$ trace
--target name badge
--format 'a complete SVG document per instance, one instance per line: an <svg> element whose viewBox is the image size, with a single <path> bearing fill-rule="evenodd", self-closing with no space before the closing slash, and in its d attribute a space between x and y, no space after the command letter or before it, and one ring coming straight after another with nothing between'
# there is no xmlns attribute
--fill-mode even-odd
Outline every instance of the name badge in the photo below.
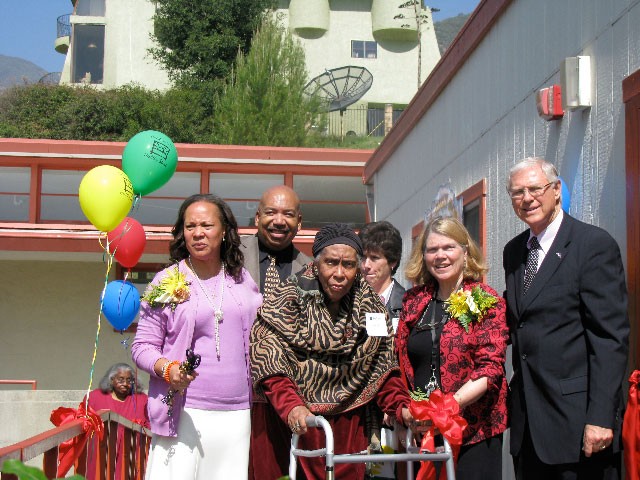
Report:
<svg viewBox="0 0 640 480"><path fill-rule="evenodd" d="M368 336L388 336L388 332L386 322L386 315L383 313L366 313L365 320L366 318L366 328Z"/></svg>

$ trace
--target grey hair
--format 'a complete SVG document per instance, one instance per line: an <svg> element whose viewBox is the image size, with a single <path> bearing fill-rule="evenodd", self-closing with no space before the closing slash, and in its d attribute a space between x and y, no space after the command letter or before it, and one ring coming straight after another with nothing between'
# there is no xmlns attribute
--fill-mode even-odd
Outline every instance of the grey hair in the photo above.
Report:
<svg viewBox="0 0 640 480"><path fill-rule="evenodd" d="M560 180L558 172L555 166L550 162L540 157L527 157L514 165L510 168L506 187L509 192L511 185L511 180L514 174L520 171L531 167L540 166L549 183L556 183ZM559 203L562 204L562 190L560 190L560 194Z"/></svg>
<svg viewBox="0 0 640 480"><path fill-rule="evenodd" d="M99 386L100 390L104 393L109 393L113 392L112 380L116 376L118 372L123 371L130 373L134 380L134 384L135 388L133 389L136 393L140 393L143 389L143 385L137 381L137 377L134 370L129 364L125 363L116 363L110 367L100 381Z"/></svg>
<svg viewBox="0 0 640 480"><path fill-rule="evenodd" d="M542 158L538 157L527 157L514 165L510 168L507 183L507 189L509 189L511 184L511 179L514 174L524 169L536 166L540 166L548 181L554 183L558 181L559 177L557 169L553 164Z"/></svg>

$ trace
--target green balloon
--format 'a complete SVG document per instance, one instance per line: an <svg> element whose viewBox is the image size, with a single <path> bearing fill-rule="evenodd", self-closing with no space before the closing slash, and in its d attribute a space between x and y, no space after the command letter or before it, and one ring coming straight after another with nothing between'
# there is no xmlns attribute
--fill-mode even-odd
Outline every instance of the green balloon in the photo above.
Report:
<svg viewBox="0 0 640 480"><path fill-rule="evenodd" d="M169 137L158 131L149 130L138 133L131 138L125 147L122 157L122 169L127 175L133 186L134 193L141 196L151 193L166 184L176 171L178 158L175 146Z"/></svg>

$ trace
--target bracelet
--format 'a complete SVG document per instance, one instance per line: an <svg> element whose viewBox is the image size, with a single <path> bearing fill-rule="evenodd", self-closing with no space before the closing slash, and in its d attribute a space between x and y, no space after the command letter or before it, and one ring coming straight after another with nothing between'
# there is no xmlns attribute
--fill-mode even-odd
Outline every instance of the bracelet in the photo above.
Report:
<svg viewBox="0 0 640 480"><path fill-rule="evenodd" d="M177 361L171 361L166 363L164 367L163 365L163 372L162 370L164 380L168 383L170 383L170 379L169 376L171 368L175 365L179 365L181 363Z"/></svg>

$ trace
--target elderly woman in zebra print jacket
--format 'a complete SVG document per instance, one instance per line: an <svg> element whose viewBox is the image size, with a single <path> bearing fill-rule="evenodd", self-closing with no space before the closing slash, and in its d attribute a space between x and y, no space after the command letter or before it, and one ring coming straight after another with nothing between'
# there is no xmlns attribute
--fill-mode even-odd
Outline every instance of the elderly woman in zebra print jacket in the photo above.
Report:
<svg viewBox="0 0 640 480"><path fill-rule="evenodd" d="M379 426L378 406L386 413L407 425L412 420L407 408L410 401L395 359L391 324L384 305L359 272L359 258L362 254L362 246L359 238L347 225L331 224L320 230L315 238L313 249L314 261L304 270L282 283L260 309L250 337L250 353L255 395L253 408L250 478L270 480L287 474L291 432L300 434L300 448L313 449L324 447L324 433L320 430L307 428L305 420L308 415L322 415L329 421L334 432L336 453L352 453L379 446L374 439ZM301 457L299 478L320 479L325 476L323 459ZM336 479L362 479L365 473L365 464L341 464L336 466Z"/></svg>

